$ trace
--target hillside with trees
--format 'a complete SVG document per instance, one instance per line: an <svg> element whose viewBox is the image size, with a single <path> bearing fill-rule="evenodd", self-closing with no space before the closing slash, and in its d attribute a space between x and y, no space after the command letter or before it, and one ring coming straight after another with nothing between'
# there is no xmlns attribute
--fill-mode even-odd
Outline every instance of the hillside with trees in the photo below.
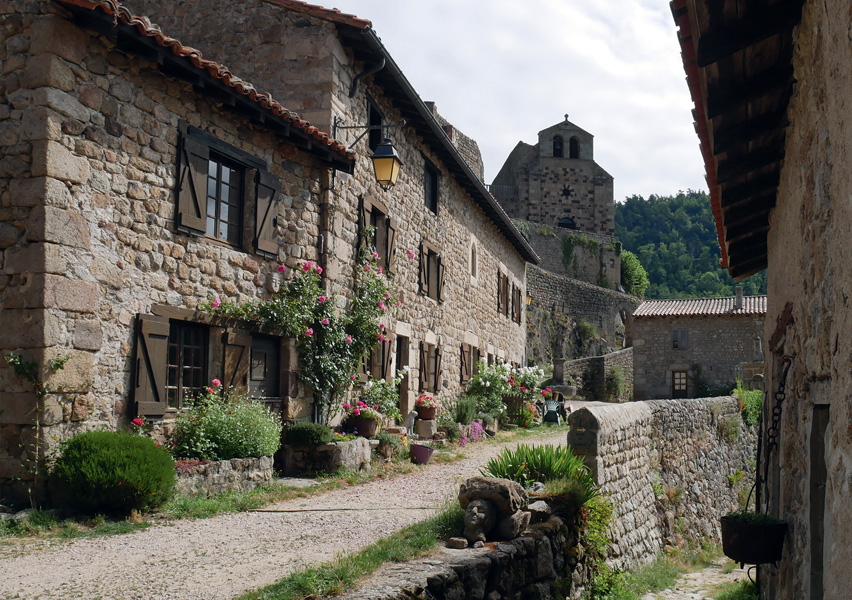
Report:
<svg viewBox="0 0 852 600"><path fill-rule="evenodd" d="M736 284L719 264L720 254L709 196L703 192L689 190L674 196L651 195L648 199L635 195L615 205L615 232L625 249L635 254L647 272L649 283L644 293L645 298L676 298L733 296ZM746 295L766 294L766 272L763 271L740 282Z"/></svg>

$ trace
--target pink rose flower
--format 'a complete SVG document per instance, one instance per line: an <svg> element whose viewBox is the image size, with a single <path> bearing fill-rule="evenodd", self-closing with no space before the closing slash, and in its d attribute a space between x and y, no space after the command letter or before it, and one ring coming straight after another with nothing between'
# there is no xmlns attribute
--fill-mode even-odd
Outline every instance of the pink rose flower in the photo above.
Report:
<svg viewBox="0 0 852 600"><path fill-rule="evenodd" d="M375 251L374 252L373 250L372 255L374 259L378 259L379 258L379 254Z"/></svg>
<svg viewBox="0 0 852 600"><path fill-rule="evenodd" d="M222 385L220 380L216 378L214 379L213 379L211 383L212 383L213 387L217 388L222 386L220 385Z"/></svg>
<svg viewBox="0 0 852 600"><path fill-rule="evenodd" d="M360 416L360 410L356 408L356 409L353 410L353 414L356 416Z"/></svg>
<svg viewBox="0 0 852 600"><path fill-rule="evenodd" d="M365 265L364 268L364 272L370 272L372 269L373 268L369 265Z"/></svg>
<svg viewBox="0 0 852 600"><path fill-rule="evenodd" d="M350 409L350 405L348 403L344 403L343 406L344 409L346 410Z"/></svg>
<svg viewBox="0 0 852 600"><path fill-rule="evenodd" d="M216 296L212 302L211 301L211 306L214 308L218 308L221 304L221 300L219 296Z"/></svg>
<svg viewBox="0 0 852 600"><path fill-rule="evenodd" d="M414 251L410 249L407 249L405 250L410 260L414 260L416 256L416 255Z"/></svg>
<svg viewBox="0 0 852 600"><path fill-rule="evenodd" d="M389 291L386 291L384 295L386 299L390 299L391 297L391 295Z"/></svg>
<svg viewBox="0 0 852 600"><path fill-rule="evenodd" d="M380 301L378 305L381 311L385 312L387 309L387 307L383 301Z"/></svg>
<svg viewBox="0 0 852 600"><path fill-rule="evenodd" d="M352 381L356 380L356 375L354 374L353 373L350 377L350 378Z"/></svg>
<svg viewBox="0 0 852 600"><path fill-rule="evenodd" d="M348 335L345 341L346 341L347 344L352 343L352 335ZM353 377L354 379L354 376Z"/></svg>
<svg viewBox="0 0 852 600"><path fill-rule="evenodd" d="M385 329L385 325L384 323L380 323L380 329L383 330Z"/></svg>
<svg viewBox="0 0 852 600"><path fill-rule="evenodd" d="M377 410L378 410L379 407L378 404L374 404L373 408Z"/></svg>
<svg viewBox="0 0 852 600"><path fill-rule="evenodd" d="M307 328L305 332L305 336L312 336L314 332L315 331L311 328Z"/></svg>
<svg viewBox="0 0 852 600"><path fill-rule="evenodd" d="M142 419L138 417L136 418L135 418L131 421L133 425L139 426L141 427L144 423Z"/></svg>
<svg viewBox="0 0 852 600"><path fill-rule="evenodd" d="M286 266L282 264L277 267L277 271L278 273L282 273L286 270Z"/></svg>
<svg viewBox="0 0 852 600"><path fill-rule="evenodd" d="M303 264L302 268L304 272L309 272L312 268L313 264L312 261L307 261Z"/></svg>
<svg viewBox="0 0 852 600"><path fill-rule="evenodd" d="M322 274L323 270L322 267L318 266L315 269L316 273L318 274Z"/></svg>
<svg viewBox="0 0 852 600"><path fill-rule="evenodd" d="M214 394L214 389L210 387L208 387L207 390L210 395Z"/></svg>
<svg viewBox="0 0 852 600"><path fill-rule="evenodd" d="M320 323L324 325L328 325L329 323L329 319L327 318L325 318L321 320Z"/></svg>
<svg viewBox="0 0 852 600"><path fill-rule="evenodd" d="M401 307L401 300L398 300L397 303L397 307Z"/></svg>
<svg viewBox="0 0 852 600"><path fill-rule="evenodd" d="M321 295L318 297L318 301L322 303L326 302L327 298L325 295Z"/></svg>

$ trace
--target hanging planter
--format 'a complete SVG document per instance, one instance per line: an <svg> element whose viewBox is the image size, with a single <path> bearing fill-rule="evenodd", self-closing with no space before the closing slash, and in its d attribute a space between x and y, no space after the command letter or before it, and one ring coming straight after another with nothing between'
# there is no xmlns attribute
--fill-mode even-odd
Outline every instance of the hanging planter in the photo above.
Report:
<svg viewBox="0 0 852 600"><path fill-rule="evenodd" d="M781 559L784 541L788 525L785 521L776 519L769 516L745 511L727 515L721 518L721 529L723 550L724 554L736 562L743 564L756 564L775 563Z"/></svg>

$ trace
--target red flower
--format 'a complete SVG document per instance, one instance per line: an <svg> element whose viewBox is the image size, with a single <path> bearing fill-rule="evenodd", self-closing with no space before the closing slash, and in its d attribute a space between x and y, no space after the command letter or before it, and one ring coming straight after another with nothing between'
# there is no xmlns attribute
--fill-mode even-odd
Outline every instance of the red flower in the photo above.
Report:
<svg viewBox="0 0 852 600"><path fill-rule="evenodd" d="M144 423L144 422L141 418L137 417L132 420L132 424L141 427Z"/></svg>

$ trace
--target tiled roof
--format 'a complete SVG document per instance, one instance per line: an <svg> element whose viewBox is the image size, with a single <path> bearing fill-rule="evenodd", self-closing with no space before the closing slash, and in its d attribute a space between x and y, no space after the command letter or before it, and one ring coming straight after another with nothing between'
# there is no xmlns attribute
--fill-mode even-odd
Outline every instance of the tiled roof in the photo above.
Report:
<svg viewBox="0 0 852 600"><path fill-rule="evenodd" d="M680 299L645 300L633 313L633 317L703 316L722 315L766 315L766 295L744 296L742 309L735 309L736 297Z"/></svg>
<svg viewBox="0 0 852 600"><path fill-rule="evenodd" d="M331 9L298 0L263 0L269 3L300 12L321 18L327 19L334 22L352 26L361 29L365 29L372 28L372 22L368 20L360 18L352 14L344 13L335 8Z"/></svg>
<svg viewBox="0 0 852 600"><path fill-rule="evenodd" d="M60 0L66 4L93 11L99 9L108 15L113 16L115 21L135 28L142 35L153 39L159 45L172 51L176 56L185 58L196 68L207 73L285 121L292 127L296 128L327 147L332 151L346 157L347 149L344 144L331 138L329 134L320 130L280 104L268 92L260 92L250 83L236 76L226 67L212 60L204 58L201 52L163 33L158 25L152 24L147 17L132 14L129 9L117 0Z"/></svg>

